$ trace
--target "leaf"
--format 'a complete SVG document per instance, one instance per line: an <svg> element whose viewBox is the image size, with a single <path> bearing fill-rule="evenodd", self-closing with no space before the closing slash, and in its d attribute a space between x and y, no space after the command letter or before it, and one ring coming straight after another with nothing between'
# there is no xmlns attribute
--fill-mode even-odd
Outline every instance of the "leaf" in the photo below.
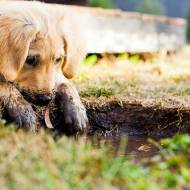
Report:
<svg viewBox="0 0 190 190"><path fill-rule="evenodd" d="M52 129L54 128L51 122L49 115L49 109L48 107L45 111L45 123L47 127L47 128Z"/></svg>
<svg viewBox="0 0 190 190"><path fill-rule="evenodd" d="M138 150L141 151L148 152L149 151L151 147L147 145L143 145L139 147Z"/></svg>

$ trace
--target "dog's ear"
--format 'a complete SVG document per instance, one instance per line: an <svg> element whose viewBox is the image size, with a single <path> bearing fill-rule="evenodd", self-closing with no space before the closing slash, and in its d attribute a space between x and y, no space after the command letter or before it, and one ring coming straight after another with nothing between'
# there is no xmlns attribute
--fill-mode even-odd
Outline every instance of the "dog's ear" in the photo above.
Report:
<svg viewBox="0 0 190 190"><path fill-rule="evenodd" d="M38 30L37 29L33 24L24 18L19 18L8 15L0 15L0 72L5 76L6 80L10 81L14 81L16 79L19 72L23 66L24 63L28 54L29 47L31 42L34 38Z"/></svg>
<svg viewBox="0 0 190 190"><path fill-rule="evenodd" d="M75 76L78 70L79 64L82 62L86 55L85 41L84 40L82 31L78 24L77 25L76 20L72 19L72 18L71 14L69 17L65 17L61 23L62 35L64 40L65 58L65 62L64 62L62 70L65 77L66 76L67 78L71 78Z"/></svg>

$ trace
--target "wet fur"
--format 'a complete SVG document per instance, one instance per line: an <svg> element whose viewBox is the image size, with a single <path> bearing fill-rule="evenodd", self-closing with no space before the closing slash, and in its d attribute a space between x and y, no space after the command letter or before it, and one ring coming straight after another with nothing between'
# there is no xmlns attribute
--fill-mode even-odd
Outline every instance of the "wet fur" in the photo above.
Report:
<svg viewBox="0 0 190 190"><path fill-rule="evenodd" d="M0 103L1 117L6 118L7 121L10 122L14 122L17 128L23 128L33 132L36 132L38 127L38 124L36 115L31 105L26 101L18 90L13 84L6 82L0 82Z"/></svg>

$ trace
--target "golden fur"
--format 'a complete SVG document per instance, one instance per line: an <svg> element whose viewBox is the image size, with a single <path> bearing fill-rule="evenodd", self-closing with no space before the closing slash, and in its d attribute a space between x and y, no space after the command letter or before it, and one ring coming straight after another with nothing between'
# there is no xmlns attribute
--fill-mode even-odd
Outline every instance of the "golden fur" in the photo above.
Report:
<svg viewBox="0 0 190 190"><path fill-rule="evenodd" d="M71 78L76 74L78 66L85 56L84 42L79 27L78 27L73 15L67 8L56 8L44 3L36 2L21 2L1 2L0 5L0 72L5 76L6 80L16 82L19 86L37 91L52 91L58 84L68 82L66 78ZM27 56L35 56L39 63L34 67L27 64L26 63Z"/></svg>

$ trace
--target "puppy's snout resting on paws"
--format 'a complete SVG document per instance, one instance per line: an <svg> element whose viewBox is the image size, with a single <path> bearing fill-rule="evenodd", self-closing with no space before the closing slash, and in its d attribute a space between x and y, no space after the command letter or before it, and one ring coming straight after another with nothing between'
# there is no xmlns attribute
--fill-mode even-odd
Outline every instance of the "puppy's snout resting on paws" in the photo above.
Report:
<svg viewBox="0 0 190 190"><path fill-rule="evenodd" d="M48 103L52 101L54 98L54 93L52 92L46 92L36 91L32 91L29 89L25 89L17 87L23 96L26 101L27 99L27 101L32 103L33 104L44 106L49 104Z"/></svg>
<svg viewBox="0 0 190 190"><path fill-rule="evenodd" d="M11 81L17 85L23 95L22 98L35 103L36 100L45 104L52 100L53 96L51 96L53 89L59 98L59 105L63 110L63 116L65 119L65 124L69 117L73 121L69 123L69 127L73 127L79 129L85 128L87 121L86 112L77 92L68 79L74 77L80 62L84 59L85 55L84 40L83 42L82 34L73 14L67 7L52 7L46 4L37 2L2 2L0 5L0 73L4 76L6 81ZM61 95L65 96L66 91L72 99L60 98ZM30 128L30 121L25 124ZM22 126L21 123L17 122L18 125ZM32 92L29 97L28 92ZM23 111L26 107L22 106ZM32 126L34 123L34 118L32 122ZM14 101L16 105L18 102Z"/></svg>

